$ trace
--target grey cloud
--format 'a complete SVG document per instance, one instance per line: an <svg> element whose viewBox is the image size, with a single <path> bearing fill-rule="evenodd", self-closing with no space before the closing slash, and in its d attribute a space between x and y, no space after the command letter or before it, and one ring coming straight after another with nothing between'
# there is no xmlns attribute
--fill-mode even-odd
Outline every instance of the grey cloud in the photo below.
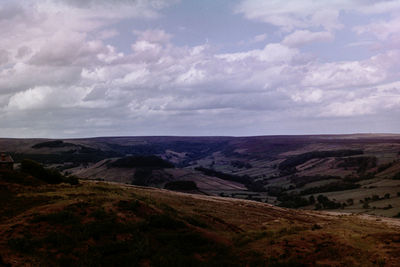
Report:
<svg viewBox="0 0 400 267"><path fill-rule="evenodd" d="M78 0L54 0L52 1L63 3L74 7L81 8L89 8L99 6L131 5L138 6L142 6L147 5L153 8L159 9L164 7L170 4L177 2L176 0L84 0L86 1Z"/></svg>
<svg viewBox="0 0 400 267"><path fill-rule="evenodd" d="M0 50L0 65L1 65L5 64L9 62L9 56L10 56L8 52L5 50Z"/></svg>
<svg viewBox="0 0 400 267"><path fill-rule="evenodd" d="M280 43L268 43L263 47L242 51L220 52L211 44L179 46L175 44L171 34L158 27L151 27L147 30L129 29L131 35L133 30L137 38L132 36L132 49L122 52L117 43L112 46L97 33L112 28L123 18L115 15L93 19L91 6L108 5L110 1L87 1L64 1L65 10L62 19L46 9L31 10L23 16L13 16L14 22L0 22L2 42L0 50L8 55L5 66L0 69L0 122L4 134L15 136L75 136L173 134L244 134L293 133L308 129L302 123L314 131L319 130L309 121L320 122L325 127L329 127L329 117L335 122L340 116L343 120L337 124L345 130L347 124L369 115L377 117L399 109L399 96L400 85L392 82L400 79L398 75L400 52L395 49L390 51L384 50L364 60L323 61L294 46L328 40L332 37L328 32L313 32L305 30L295 31ZM165 1L130 1L118 1L118 5L141 5L155 9L164 5ZM294 19L300 20L299 29L318 24L318 16L312 21L308 20L309 11L302 10ZM283 5L290 17L297 12L292 6ZM15 35L5 38L8 32L19 32L23 39ZM390 90L381 86L391 83ZM324 28L335 28L325 23Z"/></svg>
<svg viewBox="0 0 400 267"><path fill-rule="evenodd" d="M32 49L26 46L21 46L23 47L19 47L17 53L16 57L19 58L19 59L32 53Z"/></svg>
<svg viewBox="0 0 400 267"><path fill-rule="evenodd" d="M13 19L19 16L25 16L25 9L16 3L9 3L1 6L0 7L0 21L8 21Z"/></svg>

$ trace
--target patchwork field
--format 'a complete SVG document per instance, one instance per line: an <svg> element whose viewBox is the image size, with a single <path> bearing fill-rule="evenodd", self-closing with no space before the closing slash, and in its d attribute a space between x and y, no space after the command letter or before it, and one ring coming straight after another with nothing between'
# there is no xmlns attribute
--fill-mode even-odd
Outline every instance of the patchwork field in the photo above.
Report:
<svg viewBox="0 0 400 267"><path fill-rule="evenodd" d="M292 208L313 209L373 214L394 217L400 213L399 191L400 171L400 135L359 134L354 135L277 136L237 137L106 137L82 139L55 140L45 139L0 139L0 150L12 155L16 163L16 168L23 159L28 158L39 162L50 168L55 168L66 175L71 175L84 179L115 182L163 188L176 181L194 182L200 194L204 194L254 200ZM158 164L146 166L136 163L153 156L171 164L168 168ZM119 161L130 161L133 165L112 164ZM391 196L385 198L386 193Z"/></svg>

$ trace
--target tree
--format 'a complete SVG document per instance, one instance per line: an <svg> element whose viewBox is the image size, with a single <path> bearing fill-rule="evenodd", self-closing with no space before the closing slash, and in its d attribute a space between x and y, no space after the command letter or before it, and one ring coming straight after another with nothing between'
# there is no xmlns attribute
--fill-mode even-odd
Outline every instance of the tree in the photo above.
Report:
<svg viewBox="0 0 400 267"><path fill-rule="evenodd" d="M352 198L348 198L350 199L346 199L348 200L346 201L349 206L353 205L354 204L354 200Z"/></svg>

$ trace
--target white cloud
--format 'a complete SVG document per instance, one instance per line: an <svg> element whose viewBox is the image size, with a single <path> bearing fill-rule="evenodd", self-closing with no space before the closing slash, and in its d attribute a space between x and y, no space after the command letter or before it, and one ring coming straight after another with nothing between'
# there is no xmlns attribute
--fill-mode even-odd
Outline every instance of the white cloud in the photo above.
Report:
<svg viewBox="0 0 400 267"><path fill-rule="evenodd" d="M136 134L218 134L237 129L233 134L262 134L273 122L278 127L289 128L310 118L321 119L384 114L399 109L400 52L398 47L384 47L361 60L322 60L304 53L300 46L316 42L330 42L341 25L339 13L352 12L357 6L360 14L371 12L362 1L276 1L243 0L236 11L253 20L267 22L289 32L279 44L276 40L283 37L282 31L247 36L247 41L260 49L243 50L243 46L225 50L211 42L205 44L175 45L176 39L182 42L182 36L174 36L156 23L146 29L136 30L135 20L126 20L130 17L145 19L157 17L163 7L171 1L47 1L20 5L0 6L0 111L0 124L10 132L18 133L18 129L42 135L50 133L71 135ZM357 33L372 35L383 42L394 40L398 32L396 15L385 21L381 17L376 25L369 24L356 28ZM378 8L383 12L390 3L382 3Z"/></svg>
<svg viewBox="0 0 400 267"><path fill-rule="evenodd" d="M318 64L314 64L310 66L302 81L302 85L308 87L322 87L327 89L334 88L349 88L372 85L382 82L387 78L387 74L389 70L376 64L380 62L377 62L372 59L363 62L355 61Z"/></svg>
<svg viewBox="0 0 400 267"><path fill-rule="evenodd" d="M354 27L353 29L358 35L362 36L366 36L375 41L370 43L372 43L371 47L377 50L394 49L398 49L400 42L400 19L397 15L393 17L390 17L385 20L381 19L365 25L359 25Z"/></svg>
<svg viewBox="0 0 400 267"><path fill-rule="evenodd" d="M328 0L323 0L319 1L311 0L288 0L284 1L278 0L271 0L267 1L259 0L243 0L236 6L235 13L243 14L245 18L252 20L264 22L277 26L286 31L297 29L317 28L321 27L329 31L343 28L340 18L340 12L364 14L373 14L394 13L400 11L400 1L396 0Z"/></svg>
<svg viewBox="0 0 400 267"><path fill-rule="evenodd" d="M341 28L342 26L338 19L340 10L344 9L345 10L351 8L356 0L346 0L319 1L307 0L303 1L291 0L284 1L276 0L267 1L257 0L243 0L236 8L236 12L244 15L248 19L265 22L280 27L285 30L290 30L298 28L320 27L320 26L328 30Z"/></svg>
<svg viewBox="0 0 400 267"><path fill-rule="evenodd" d="M376 21L374 22L366 25L358 26L354 27L355 32L359 34L371 33L372 34L378 38L379 40L384 41L396 34L400 33L400 18L393 18L395 19Z"/></svg>
<svg viewBox="0 0 400 267"><path fill-rule="evenodd" d="M291 96L292 100L296 102L315 103L317 103L321 101L323 96L323 91L319 89L305 89L305 90L298 92L294 92Z"/></svg>
<svg viewBox="0 0 400 267"><path fill-rule="evenodd" d="M320 116L325 117L346 117L366 115L373 114L374 112L374 107L370 104L373 104L367 99L359 99L351 101L342 103L340 102L335 102L328 105L320 115Z"/></svg>
<svg viewBox="0 0 400 267"><path fill-rule="evenodd" d="M7 111L23 110L38 109L59 108L74 107L79 106L82 100L91 90L91 88L75 87L75 86L66 88L60 87L56 87L38 86L16 94L11 97L7 106Z"/></svg>
<svg viewBox="0 0 400 267"><path fill-rule="evenodd" d="M271 63L290 62L297 54L298 56L298 51L278 43L272 43L266 45L263 50L258 49L244 52L237 53L233 53L217 55L216 58L223 59L229 62L240 61L245 60L250 58Z"/></svg>
<svg viewBox="0 0 400 267"><path fill-rule="evenodd" d="M52 90L52 89L48 87L38 87L40 88L29 89L26 91L17 93L12 97L11 97L9 101L8 106L10 109L20 109L18 110L36 108L42 107L42 105L45 100L47 94L53 91Z"/></svg>
<svg viewBox="0 0 400 267"><path fill-rule="evenodd" d="M320 42L329 42L334 40L334 36L332 33L328 32L311 32L307 30L298 30L286 36L282 42L282 44L286 45L290 47L296 47L311 43Z"/></svg>
<svg viewBox="0 0 400 267"><path fill-rule="evenodd" d="M262 42L266 40L268 36L267 34L260 34L255 36L254 36L252 40L252 43L257 43Z"/></svg>

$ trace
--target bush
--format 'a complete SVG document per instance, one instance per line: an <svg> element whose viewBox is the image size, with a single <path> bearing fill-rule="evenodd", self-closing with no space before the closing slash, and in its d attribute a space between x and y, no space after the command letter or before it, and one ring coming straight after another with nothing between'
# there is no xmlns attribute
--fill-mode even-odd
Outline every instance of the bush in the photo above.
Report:
<svg viewBox="0 0 400 267"><path fill-rule="evenodd" d="M26 159L21 162L21 171L31 175L39 179L51 184L57 184L62 182L63 181L63 177L58 171L50 169L45 169L42 165L37 162L36 162L32 160Z"/></svg>
<svg viewBox="0 0 400 267"><path fill-rule="evenodd" d="M321 193L339 191L350 190L355 189L361 187L359 186L361 185L348 182L339 181L337 182L333 182L326 185L324 185L317 187L308 188L304 190L302 190L300 194L303 195Z"/></svg>
<svg viewBox="0 0 400 267"><path fill-rule="evenodd" d="M119 159L112 163L108 164L109 167L124 168L151 168L155 169L170 168L174 168L174 165L172 163L162 159L162 158L152 155L154 156L132 156L126 157Z"/></svg>
<svg viewBox="0 0 400 267"><path fill-rule="evenodd" d="M80 220L76 215L69 211L63 211L65 210L56 213L46 214L36 215L31 221L35 223L40 222L47 222L51 224L70 225L76 224L80 222Z"/></svg>
<svg viewBox="0 0 400 267"><path fill-rule="evenodd" d="M31 186L36 186L44 184L44 182L43 181L31 176L31 175L24 173L18 171L5 169L6 170L0 170L0 180L2 180L10 183L14 183Z"/></svg>
<svg viewBox="0 0 400 267"><path fill-rule="evenodd" d="M136 212L137 210L141 205L139 201L138 200L132 201L130 201L122 200L118 202L118 208L121 210Z"/></svg>
<svg viewBox="0 0 400 267"><path fill-rule="evenodd" d="M376 167L377 162L377 158L375 157L350 157L348 158L344 158L340 164L338 164L338 167L346 168L350 168L354 167L357 168L357 174L361 174L365 173L368 169Z"/></svg>
<svg viewBox="0 0 400 267"><path fill-rule="evenodd" d="M298 188L302 187L307 184L309 183L331 179L336 179L338 180L342 178L338 176L322 175L304 176L300 176L294 175L290 177L290 182L294 184Z"/></svg>
<svg viewBox="0 0 400 267"><path fill-rule="evenodd" d="M334 151L314 151L305 153L298 155L292 156L288 158L281 163L279 165L279 170L287 172L288 174L296 172L296 166L304 163L308 161L309 160L316 158L339 157L351 156L356 155L363 154L363 150L338 150Z"/></svg>
<svg viewBox="0 0 400 267"><path fill-rule="evenodd" d="M279 201L281 201L281 205L280 203L279 206L289 208L297 208L309 205L310 204L308 200L305 198L295 195L281 194L278 198Z"/></svg>
<svg viewBox="0 0 400 267"><path fill-rule="evenodd" d="M388 163L384 164L378 166L378 170L377 168L378 173L381 172L382 172L391 167L392 165L393 167L393 162Z"/></svg>
<svg viewBox="0 0 400 267"><path fill-rule="evenodd" d="M186 226L183 222L175 219L169 215L165 214L156 214L158 215L153 215L149 218L148 222L149 226L157 228L174 230L181 229L185 228Z"/></svg>
<svg viewBox="0 0 400 267"><path fill-rule="evenodd" d="M13 249L23 253L29 253L33 250L35 245L33 241L29 238L25 237L21 237L19 238L15 238L11 239L8 241L8 245Z"/></svg>
<svg viewBox="0 0 400 267"><path fill-rule="evenodd" d="M35 149L46 148L60 148L70 146L74 146L74 144L69 143L65 143L61 140L57 140L53 141L49 141L36 144L31 147Z"/></svg>
<svg viewBox="0 0 400 267"><path fill-rule="evenodd" d="M152 170L148 168L139 168L135 170L134 179L131 184L133 185L144 186L148 185L148 182L152 175Z"/></svg>
<svg viewBox="0 0 400 267"><path fill-rule="evenodd" d="M66 176L68 177L64 177L64 182L68 183L72 185L78 185L79 183L79 178L75 176Z"/></svg>
<svg viewBox="0 0 400 267"><path fill-rule="evenodd" d="M342 205L341 204L334 201L332 201L327 197L323 195L318 195L317 200L320 205L316 206L316 209L322 209L320 208L331 209L337 209L342 207Z"/></svg>
<svg viewBox="0 0 400 267"><path fill-rule="evenodd" d="M397 173L391 178L395 180L400 180L400 172Z"/></svg>
<svg viewBox="0 0 400 267"><path fill-rule="evenodd" d="M174 181L166 183L164 187L165 189L177 191L187 191L198 190L198 188L195 182L191 181L186 181L182 180L184 181Z"/></svg>
<svg viewBox="0 0 400 267"><path fill-rule="evenodd" d="M61 173L54 169L49 169L45 168L39 163L35 161L27 159L24 159L21 163L21 171L25 173L33 176L37 178L38 179L50 184L58 184L62 182L69 183L72 185L76 185L80 183L79 182L78 178L73 176L67 177L63 176Z"/></svg>
<svg viewBox="0 0 400 267"><path fill-rule="evenodd" d="M221 179L240 183L246 186L250 191L259 192L265 192L266 190L262 181L252 181L251 177L247 175L240 176L221 172L216 170L202 167L196 167L195 170L199 171L208 176L216 177Z"/></svg>
<svg viewBox="0 0 400 267"><path fill-rule="evenodd" d="M241 169L245 168L248 169L252 168L252 165L250 163L237 160L233 161L231 161L231 165L234 167Z"/></svg>
<svg viewBox="0 0 400 267"><path fill-rule="evenodd" d="M348 198L350 199L346 199L348 200L346 201L349 206L353 205L354 204L354 200L352 198Z"/></svg>

